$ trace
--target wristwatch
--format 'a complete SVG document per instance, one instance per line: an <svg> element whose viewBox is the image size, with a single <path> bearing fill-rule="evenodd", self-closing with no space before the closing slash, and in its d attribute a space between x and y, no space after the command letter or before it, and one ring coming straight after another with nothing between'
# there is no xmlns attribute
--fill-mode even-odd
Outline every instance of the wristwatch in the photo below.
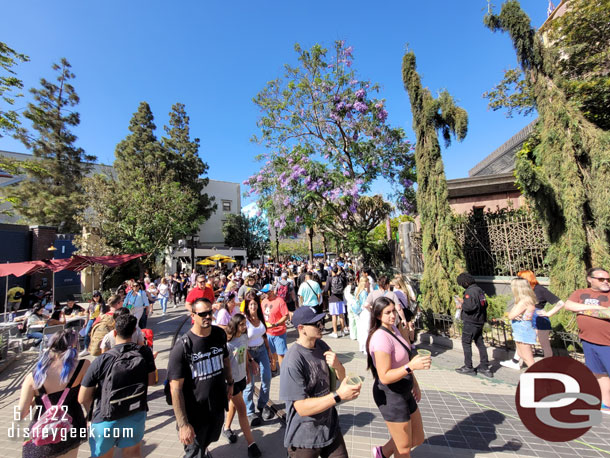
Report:
<svg viewBox="0 0 610 458"><path fill-rule="evenodd" d="M413 371L408 365L408 362L404 367L407 373L407 374L411 375Z"/></svg>
<svg viewBox="0 0 610 458"><path fill-rule="evenodd" d="M337 394L336 390L334 393L333 391L334 402L335 400L336 405L340 404L342 401L341 397Z"/></svg>

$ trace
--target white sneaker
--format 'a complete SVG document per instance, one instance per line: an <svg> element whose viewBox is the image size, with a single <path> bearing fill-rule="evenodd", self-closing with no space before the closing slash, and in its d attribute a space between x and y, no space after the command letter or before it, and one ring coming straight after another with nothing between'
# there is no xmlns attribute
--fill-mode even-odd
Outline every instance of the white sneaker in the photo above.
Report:
<svg viewBox="0 0 610 458"><path fill-rule="evenodd" d="M338 338L338 334L336 333L332 333L328 335L328 337L333 338Z"/></svg>
<svg viewBox="0 0 610 458"><path fill-rule="evenodd" d="M88 355L89 353L87 349L82 350L79 354L79 357L84 357Z"/></svg>
<svg viewBox="0 0 610 458"><path fill-rule="evenodd" d="M349 336L349 331L346 331L344 328L341 332L341 336L344 337Z"/></svg>
<svg viewBox="0 0 610 458"><path fill-rule="evenodd" d="M514 360L504 360L506 361L501 361L500 364L501 365L504 367L505 367L516 370L520 370L520 364L517 362L512 361Z"/></svg>

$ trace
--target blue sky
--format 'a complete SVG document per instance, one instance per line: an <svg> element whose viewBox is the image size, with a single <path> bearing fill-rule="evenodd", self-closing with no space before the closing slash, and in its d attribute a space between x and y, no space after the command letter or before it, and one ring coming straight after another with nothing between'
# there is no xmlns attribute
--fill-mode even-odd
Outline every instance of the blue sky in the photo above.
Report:
<svg viewBox="0 0 610 458"><path fill-rule="evenodd" d="M77 78L73 81L80 98L81 124L76 131L79 144L103 163L113 163L115 145L128 134L128 122L141 100L150 103L159 135L173 103L183 102L191 119L191 133L201 139L200 156L210 165L209 178L241 182L260 168L254 157L264 148L249 141L256 132L257 111L251 100L267 82L281 75L283 64L297 62L293 47L296 41L306 48L318 43L331 47L335 40L342 39L354 48L354 66L360 78L381 84L380 98L386 98L390 124L403 127L413 142L409 101L401 80L401 60L407 44L415 51L423 83L434 93L445 87L470 114L469 133L465 140L443 152L447 178L465 177L475 164L530 122L532 118L507 119L503 112L491 112L481 95L501 79L503 70L517 65L508 35L492 34L482 23L487 0L390 1L370 2L338 0L235 2L134 0L97 2L67 1L25 1L3 3L0 40L32 59L16 69L26 88L38 85L39 77L54 78L50 66L64 56L70 61ZM546 19L547 0L521 0L521 4L537 28ZM18 141L2 137L0 149L27 152ZM26 105L23 98L17 102L17 109Z"/></svg>

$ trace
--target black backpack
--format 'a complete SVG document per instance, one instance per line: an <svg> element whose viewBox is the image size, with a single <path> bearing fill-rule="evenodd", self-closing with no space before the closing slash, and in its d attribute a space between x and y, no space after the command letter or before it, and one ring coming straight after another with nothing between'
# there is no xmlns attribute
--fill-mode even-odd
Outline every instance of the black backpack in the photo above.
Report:
<svg viewBox="0 0 610 458"><path fill-rule="evenodd" d="M183 334L180 338L183 344L183 357L188 361L192 352L192 345L190 340L187 334ZM172 405L172 400L170 384L169 378L164 381L164 393L167 405Z"/></svg>
<svg viewBox="0 0 610 458"><path fill-rule="evenodd" d="M148 376L148 366L145 359L140 352L140 347L134 344L127 344L128 347L114 347L107 352L115 357L102 385L100 401L101 413L105 421L117 420L131 415L136 412L145 410L147 396Z"/></svg>
<svg viewBox="0 0 610 458"><path fill-rule="evenodd" d="M332 294L337 296L341 296L343 293L344 289L344 285L341 277L337 275L338 276L335 276L331 277L331 287L330 289Z"/></svg>

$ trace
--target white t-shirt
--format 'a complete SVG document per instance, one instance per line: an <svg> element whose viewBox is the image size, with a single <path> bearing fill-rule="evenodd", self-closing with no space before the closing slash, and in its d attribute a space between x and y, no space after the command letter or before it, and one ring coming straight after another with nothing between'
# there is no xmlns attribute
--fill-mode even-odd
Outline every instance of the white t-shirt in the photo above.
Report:
<svg viewBox="0 0 610 458"><path fill-rule="evenodd" d="M262 321L257 328L252 324L251 324L249 320L246 320L247 326L248 343L248 347L257 347L263 344L264 342L263 336L265 335L266 331L265 325Z"/></svg>
<svg viewBox="0 0 610 458"><path fill-rule="evenodd" d="M158 296L159 296L163 298L168 298L169 296L169 286L166 284L161 283L158 287Z"/></svg>

